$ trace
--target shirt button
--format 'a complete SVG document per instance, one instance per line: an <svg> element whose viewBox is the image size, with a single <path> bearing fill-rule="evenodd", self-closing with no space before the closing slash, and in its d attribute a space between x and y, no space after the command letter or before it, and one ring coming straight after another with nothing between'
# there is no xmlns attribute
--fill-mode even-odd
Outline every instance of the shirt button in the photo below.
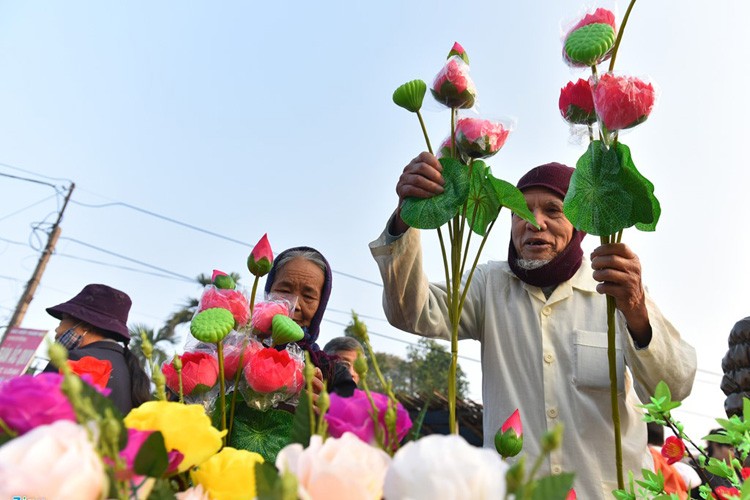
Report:
<svg viewBox="0 0 750 500"><path fill-rule="evenodd" d="M550 354L548 353L544 355L544 360L546 363L551 364L553 360L554 359L552 354Z"/></svg>
<svg viewBox="0 0 750 500"><path fill-rule="evenodd" d="M555 418L558 416L558 412L556 408L549 408L551 409L547 410L547 414L549 418Z"/></svg>
<svg viewBox="0 0 750 500"><path fill-rule="evenodd" d="M558 465L553 465L551 469L552 474L555 475L559 475L562 471L562 467Z"/></svg>
<svg viewBox="0 0 750 500"><path fill-rule="evenodd" d="M551 313L551 307L547 306L546 306L542 309L542 313L546 316L549 316Z"/></svg>

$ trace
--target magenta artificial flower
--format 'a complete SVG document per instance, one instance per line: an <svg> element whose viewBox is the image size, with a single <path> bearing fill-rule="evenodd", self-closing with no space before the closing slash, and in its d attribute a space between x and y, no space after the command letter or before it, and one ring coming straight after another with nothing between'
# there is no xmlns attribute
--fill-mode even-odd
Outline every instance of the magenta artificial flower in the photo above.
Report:
<svg viewBox="0 0 750 500"><path fill-rule="evenodd" d="M154 431L149 430L147 431L128 428L128 438L126 447L120 451L120 456L124 463L124 467L114 472L117 480L132 480L139 484L142 480L142 477L135 474L134 468L135 460L144 443L147 439ZM169 475L177 471L180 464L185 456L176 449L168 451L168 467L164 475ZM105 461L111 466L114 465L111 459L105 457Z"/></svg>
<svg viewBox="0 0 750 500"><path fill-rule="evenodd" d="M304 382L301 363L291 357L287 350L277 350L273 348L263 348L251 354L249 362L244 369L244 376L249 386L253 391L264 394L280 391L290 394L295 394L301 389Z"/></svg>
<svg viewBox="0 0 750 500"><path fill-rule="evenodd" d="M454 44L448 55L448 59L453 56L457 56L461 58L466 64L470 64L469 63L468 55L464 49L458 42L454 42Z"/></svg>
<svg viewBox="0 0 750 500"><path fill-rule="evenodd" d="M213 285L208 285L204 289L199 302L198 312L213 308L221 308L230 311L235 319L236 327L242 327L246 325L250 319L249 302L243 293L239 290L220 288Z"/></svg>
<svg viewBox="0 0 750 500"><path fill-rule="evenodd" d="M372 407L365 391L356 389L351 397L342 397L334 393L330 394L330 407L325 416L328 423L330 435L336 438L340 437L346 432L351 432L368 444L373 443L375 438L375 425L370 413ZM396 409L396 433L399 442L404 438L413 425L407 412L399 402ZM379 412L378 419L378 425L384 430L385 442L389 442L388 430L385 421L385 414L388 406L388 396L375 392L370 392L372 397Z"/></svg>
<svg viewBox="0 0 750 500"><path fill-rule="evenodd" d="M670 465L681 460L685 454L686 448L683 440L676 436L669 436L665 441L661 449L662 456L666 459L668 464Z"/></svg>
<svg viewBox="0 0 750 500"><path fill-rule="evenodd" d="M473 82L469 74L469 67L460 56L452 56L437 75L431 88L431 92L434 98L442 104L451 108L471 108L474 104L476 97L476 90Z"/></svg>
<svg viewBox="0 0 750 500"><path fill-rule="evenodd" d="M504 144L510 132L509 128L501 122L496 122L475 118L462 118L457 122L455 138L458 149L462 154L472 158L487 158L497 153Z"/></svg>
<svg viewBox="0 0 750 500"><path fill-rule="evenodd" d="M265 276L271 269L273 261L273 253L266 233L253 248L247 260L247 265L249 270L254 276L259 277Z"/></svg>
<svg viewBox="0 0 750 500"><path fill-rule="evenodd" d="M273 301L257 302L254 307L251 322L253 329L261 336L269 336L272 332L272 321L274 316L278 314L289 315L289 308L285 302Z"/></svg>
<svg viewBox="0 0 750 500"><path fill-rule="evenodd" d="M0 383L0 419L13 431L21 435L39 426L50 424L59 420L68 420L76 423L76 416L71 404L61 390L61 384L64 378L60 373L45 372L36 376L24 375L10 379Z"/></svg>
<svg viewBox="0 0 750 500"><path fill-rule="evenodd" d="M211 354L204 352L186 352L179 356L182 363L182 368L183 394L189 396L201 394L208 391L217 383L219 370L218 367L218 360ZM162 372L165 377L167 387L175 393L179 394L179 379L178 374L171 362L167 362L162 367Z"/></svg>
<svg viewBox="0 0 750 500"><path fill-rule="evenodd" d="M647 119L654 106L655 98L655 90L653 85L634 77L618 76L608 73L603 75L593 87L593 96L596 113L606 128L610 131L625 129L636 126Z"/></svg>
<svg viewBox="0 0 750 500"><path fill-rule="evenodd" d="M591 87L588 80L580 79L576 82L570 82L560 90L559 107L561 114L566 121L575 124L593 124L596 120L596 115Z"/></svg>

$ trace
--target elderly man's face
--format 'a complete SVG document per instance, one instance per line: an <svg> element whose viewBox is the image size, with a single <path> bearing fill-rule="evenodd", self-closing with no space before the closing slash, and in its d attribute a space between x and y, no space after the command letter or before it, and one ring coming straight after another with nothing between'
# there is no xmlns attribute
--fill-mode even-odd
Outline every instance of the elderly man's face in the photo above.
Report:
<svg viewBox="0 0 750 500"><path fill-rule="evenodd" d="M511 237L516 250L520 258L529 261L549 261L565 249L572 238L574 230L573 226L563 213L563 201L556 193L541 187L531 187L523 192L525 199L530 210L534 215L541 229L537 229L518 216L513 215Z"/></svg>

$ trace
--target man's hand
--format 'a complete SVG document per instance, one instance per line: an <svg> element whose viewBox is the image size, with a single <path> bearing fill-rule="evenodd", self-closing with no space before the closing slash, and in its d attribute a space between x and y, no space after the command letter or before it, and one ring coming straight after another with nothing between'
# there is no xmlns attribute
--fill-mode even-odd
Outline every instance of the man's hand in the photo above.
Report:
<svg viewBox="0 0 750 500"><path fill-rule="evenodd" d="M399 198L399 205L397 213L389 230L390 234L397 235L403 234L409 227L400 217L400 209L405 197L429 198L443 192L444 180L441 173L442 167L437 158L428 152L422 152L405 167L395 188Z"/></svg>
<svg viewBox="0 0 750 500"><path fill-rule="evenodd" d="M616 306L624 315L631 335L638 345L644 347L648 345L651 339L651 329L646 304L645 293L641 279L641 267L640 262L636 254L624 244L620 243L601 245L591 253L591 266L594 270L593 277L599 284L596 289L600 293L612 296L615 300Z"/></svg>

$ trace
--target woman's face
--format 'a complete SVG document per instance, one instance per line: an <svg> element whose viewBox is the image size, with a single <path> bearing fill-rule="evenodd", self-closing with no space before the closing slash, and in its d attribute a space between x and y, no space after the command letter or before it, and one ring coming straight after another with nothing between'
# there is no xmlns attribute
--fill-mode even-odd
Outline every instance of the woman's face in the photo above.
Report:
<svg viewBox="0 0 750 500"><path fill-rule="evenodd" d="M66 315L64 315L59 324L55 329L55 340L59 339L63 333L70 329L75 329L77 333L84 333L77 328L81 323L80 321L76 319Z"/></svg>
<svg viewBox="0 0 750 500"><path fill-rule="evenodd" d="M293 318L301 327L308 327L319 306L325 279L324 271L316 264L302 257L298 257L288 262L276 272L275 280L270 289L271 293L291 294L297 297Z"/></svg>

